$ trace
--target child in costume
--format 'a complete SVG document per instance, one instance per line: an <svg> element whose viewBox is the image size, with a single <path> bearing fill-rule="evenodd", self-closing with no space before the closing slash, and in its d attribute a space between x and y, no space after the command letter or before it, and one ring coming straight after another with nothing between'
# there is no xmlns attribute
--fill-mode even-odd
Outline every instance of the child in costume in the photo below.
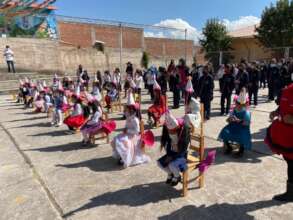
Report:
<svg viewBox="0 0 293 220"><path fill-rule="evenodd" d="M44 98L45 92L43 86L40 84L39 83L38 93L36 93L36 97L37 96L35 100L34 99L34 104L36 108L35 111L37 113L43 112L45 108L44 103Z"/></svg>
<svg viewBox="0 0 293 220"><path fill-rule="evenodd" d="M187 152L188 146L190 142L190 128L184 124L183 120L178 120L169 112L167 112L165 118L165 125L164 123L161 139L161 148L166 150L166 154L158 160L158 166L164 171L168 174L167 181L166 179L166 184L171 184L169 185L175 186L181 181L181 177L180 172L184 172L187 168Z"/></svg>
<svg viewBox="0 0 293 220"><path fill-rule="evenodd" d="M68 127L70 131L74 131L79 128L83 125L86 119L84 116L84 112L82 106L82 100L80 96L80 87L81 86L77 85L75 93L72 96L72 102L74 103L73 110L70 116L68 116L64 121L64 125L65 123Z"/></svg>
<svg viewBox="0 0 293 220"><path fill-rule="evenodd" d="M227 120L228 124L228 125L223 128L219 135L219 140L222 140L224 142L225 154L230 154L232 151L232 147L229 142L235 142L239 144L240 146L239 150L236 154L236 157L242 157L244 152L244 150L250 150L252 146L251 135L250 128L251 114L248 110L246 104L246 94L245 92L241 92L237 99L235 108L234 109L230 114Z"/></svg>
<svg viewBox="0 0 293 220"><path fill-rule="evenodd" d="M287 164L287 189L285 193L278 195L274 196L273 199L278 201L285 202L293 202L293 137L292 139L293 131L293 83L292 83L283 89L278 100L279 108L275 111L271 112L270 116L272 123L267 130L267 134L265 139L265 143L270 147L273 152L277 154L282 155Z"/></svg>
<svg viewBox="0 0 293 220"><path fill-rule="evenodd" d="M200 107L200 102L193 97L192 96L194 93L194 91L192 83L191 78L189 78L186 86L185 93L185 113L184 120L186 125L193 128L199 128L202 118L201 120Z"/></svg>
<svg viewBox="0 0 293 220"><path fill-rule="evenodd" d="M90 144L90 136L96 134L100 132L105 132L106 134L110 134L116 127L116 125L114 121L104 121L102 117L103 114L102 107L98 101L93 98L89 93L87 97L89 107L91 107L92 111L92 115L90 119L87 122L81 129L82 135L83 135L83 139L82 143L85 145Z"/></svg>
<svg viewBox="0 0 293 220"><path fill-rule="evenodd" d="M101 90L101 86L99 81L96 76L95 77L92 87L92 91L91 93L95 100L97 100L99 103L102 99Z"/></svg>
<svg viewBox="0 0 293 220"><path fill-rule="evenodd" d="M63 100L59 90L56 90L56 88L53 92L53 108L54 106L53 116L51 124L53 127L54 125L58 127L62 125L63 117L62 112ZM49 101L48 99L46 102ZM49 98L48 96L47 99Z"/></svg>
<svg viewBox="0 0 293 220"><path fill-rule="evenodd" d="M154 124L156 125L158 124L161 117L166 111L167 109L166 96L162 95L161 91L161 87L159 85L155 79L153 87L154 93L154 104L148 108L148 123L151 124L153 119Z"/></svg>
<svg viewBox="0 0 293 220"><path fill-rule="evenodd" d="M117 101L119 97L118 98L119 94L117 88L116 90L116 85L114 83L110 83L108 87L106 88L107 90L107 95L105 97L106 107L108 110L112 108L111 104L113 101Z"/></svg>
<svg viewBox="0 0 293 220"><path fill-rule="evenodd" d="M140 115L136 108L136 105L132 94L128 92L128 98L127 105L125 110L126 120L126 124L124 129L122 133L116 136L112 142L113 153L113 157L119 160L119 163L124 165L123 166L126 168L130 166L136 165L149 162L150 158L143 152L142 147L142 142L140 132Z"/></svg>

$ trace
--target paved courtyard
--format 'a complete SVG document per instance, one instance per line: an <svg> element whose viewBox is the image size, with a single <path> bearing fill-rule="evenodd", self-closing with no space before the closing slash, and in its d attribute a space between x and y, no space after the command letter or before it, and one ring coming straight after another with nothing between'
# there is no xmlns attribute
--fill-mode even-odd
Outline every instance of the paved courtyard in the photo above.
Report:
<svg viewBox="0 0 293 220"><path fill-rule="evenodd" d="M220 130L225 124L226 117L220 117L219 93L215 91L215 98L212 105L212 119L205 124L206 146L206 152L212 149L217 149L216 163L206 172L205 185L204 189L198 189L196 181L191 184L191 190L186 198L181 197L181 183L175 189L164 184L166 176L156 165L156 161L160 156L159 143L161 128L152 130L156 135L156 147L146 150L152 159L151 163L122 170L111 157L111 147L101 140L96 147L81 147L81 134L70 135L66 134L67 128L63 126L59 128L51 127L45 114L33 114L31 109L24 110L23 106L15 103L7 96L0 96L0 196L0 219L6 220L15 219L25 220L80 219L106 220L111 219L132 219L136 220L157 219L161 220L176 219L209 219L213 220L242 219L293 219L293 204L282 204L271 200L272 196L285 190L286 176L286 167L283 159L276 155L272 155L270 151L263 143L265 130L269 123L268 115L275 107L275 103L267 103L265 98L266 90L261 90L260 103L257 108L252 108L253 151L246 153L243 159L236 159L222 154L221 143L217 141L217 136ZM117 121L118 129L112 136L121 131L125 122L121 120L121 114L116 113L109 116ZM143 103L143 117L146 122L146 110L150 103L149 98L144 90ZM183 106L180 110L172 111L178 116L183 114ZM170 94L169 105L173 102Z"/></svg>

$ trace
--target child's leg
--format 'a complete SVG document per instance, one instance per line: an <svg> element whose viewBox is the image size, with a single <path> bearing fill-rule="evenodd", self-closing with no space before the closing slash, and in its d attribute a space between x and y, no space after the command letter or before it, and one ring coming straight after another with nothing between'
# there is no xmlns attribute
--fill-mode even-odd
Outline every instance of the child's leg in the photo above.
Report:
<svg viewBox="0 0 293 220"><path fill-rule="evenodd" d="M88 142L89 140L89 136L87 132L83 131L80 133L82 133L83 139L84 142Z"/></svg>
<svg viewBox="0 0 293 220"><path fill-rule="evenodd" d="M56 124L57 118L58 117L57 114L57 110L55 110L53 111L52 120L51 124L53 125Z"/></svg>
<svg viewBox="0 0 293 220"><path fill-rule="evenodd" d="M58 124L59 126L62 125L63 121L63 117L62 110L58 109L57 111L58 117Z"/></svg>

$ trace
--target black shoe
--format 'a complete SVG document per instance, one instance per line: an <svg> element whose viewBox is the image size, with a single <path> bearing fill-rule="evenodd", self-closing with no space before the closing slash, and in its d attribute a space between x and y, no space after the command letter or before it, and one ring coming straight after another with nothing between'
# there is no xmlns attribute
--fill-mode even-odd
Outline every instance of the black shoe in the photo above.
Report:
<svg viewBox="0 0 293 220"><path fill-rule="evenodd" d="M169 174L168 177L165 183L167 184L171 184L173 177L174 177L172 173L169 177Z"/></svg>
<svg viewBox="0 0 293 220"><path fill-rule="evenodd" d="M239 150L238 152L234 154L234 157L237 158L242 158L244 154L244 151Z"/></svg>
<svg viewBox="0 0 293 220"><path fill-rule="evenodd" d="M232 148L230 144L229 143L225 143L224 146L224 153L225 155L229 155L232 151Z"/></svg>
<svg viewBox="0 0 293 220"><path fill-rule="evenodd" d="M174 177L173 177L170 185L173 186L177 186L180 181L181 183L181 176L177 177L178 178Z"/></svg>
<svg viewBox="0 0 293 220"><path fill-rule="evenodd" d="M119 159L118 161L118 165L121 166L125 165L124 164L122 160L123 159Z"/></svg>

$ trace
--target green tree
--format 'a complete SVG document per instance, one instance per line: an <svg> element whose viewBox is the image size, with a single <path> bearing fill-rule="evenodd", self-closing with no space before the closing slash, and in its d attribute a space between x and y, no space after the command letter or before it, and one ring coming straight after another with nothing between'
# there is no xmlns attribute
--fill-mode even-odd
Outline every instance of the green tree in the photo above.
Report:
<svg viewBox="0 0 293 220"><path fill-rule="evenodd" d="M206 53L205 58L209 60L213 64L214 68L218 68L219 64L219 61L220 51L225 51L225 53L223 53L223 57L222 61L225 63L226 62L230 62L228 61L234 57L228 52L226 51L232 50L231 43L232 45L232 39L228 34L227 28L226 27L220 20L213 18L214 19L209 19L206 23L204 28L203 29L203 37L200 41L200 43Z"/></svg>
<svg viewBox="0 0 293 220"><path fill-rule="evenodd" d="M293 46L293 1L285 0L279 0L276 4L272 4L268 7L265 8L262 14L260 25L256 29L257 33L256 37L264 46L269 48Z"/></svg>
<svg viewBox="0 0 293 220"><path fill-rule="evenodd" d="M146 69L148 68L149 61L149 57L147 52L144 51L142 57L141 62L141 66Z"/></svg>

